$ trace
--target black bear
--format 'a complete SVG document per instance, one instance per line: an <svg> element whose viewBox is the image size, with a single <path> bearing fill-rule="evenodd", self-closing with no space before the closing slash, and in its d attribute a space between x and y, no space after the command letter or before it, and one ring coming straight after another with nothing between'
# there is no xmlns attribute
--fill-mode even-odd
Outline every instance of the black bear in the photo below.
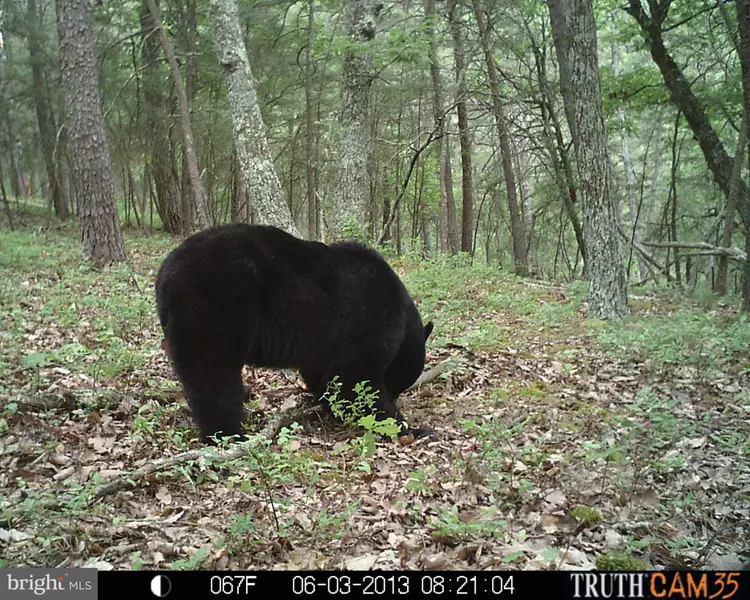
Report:
<svg viewBox="0 0 750 600"><path fill-rule="evenodd" d="M272 226L236 224L212 227L190 236L167 256L160 268L155 283L158 316L165 336L164 343L204 441L210 442L211 435L243 435L244 406L243 365L297 369L312 394L321 399L330 380L337 375L342 385L340 393L350 398L353 385L366 379L379 394L375 405L378 419L393 417L399 422L401 439L407 441L429 434L429 430L410 428L394 403L397 396L413 384L424 370L426 340L433 328L431 322L424 326L414 303L398 276L376 251L351 241L328 245L299 239Z"/></svg>

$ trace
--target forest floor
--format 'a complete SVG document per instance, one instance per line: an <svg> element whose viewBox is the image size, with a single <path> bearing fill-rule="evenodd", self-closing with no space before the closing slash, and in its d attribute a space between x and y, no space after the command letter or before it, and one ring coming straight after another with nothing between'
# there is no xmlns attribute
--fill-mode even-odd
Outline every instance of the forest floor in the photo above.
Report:
<svg viewBox="0 0 750 600"><path fill-rule="evenodd" d="M78 233L74 226L45 229L28 220L21 232L0 231L0 554L0 566L92 566L101 569L437 569L738 568L750 555L750 324L731 306L670 291L630 291L631 315L621 324L586 320L585 287L580 281L566 285L513 277L498 267L472 266L465 260L393 262L425 315L436 323L429 345L428 368L450 358L452 366L438 379L402 396L401 409L415 425L434 428L437 435L406 446L385 440L369 446L359 432L322 415L282 430L275 444L258 442L243 455L191 457L104 495L102 484L188 450L201 449L186 404L162 349L152 290L157 267L175 242L168 237L126 232L129 263L101 271L80 258ZM268 418L306 402L304 387L292 371L246 370L255 408Z"/></svg>

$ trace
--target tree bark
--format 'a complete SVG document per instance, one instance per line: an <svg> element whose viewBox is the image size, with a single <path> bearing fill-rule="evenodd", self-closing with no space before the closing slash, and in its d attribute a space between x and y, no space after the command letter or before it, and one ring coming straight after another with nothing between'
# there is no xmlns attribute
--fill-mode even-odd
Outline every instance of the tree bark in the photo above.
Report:
<svg viewBox="0 0 750 600"><path fill-rule="evenodd" d="M37 5L36 0L28 0L27 5L28 12L27 17L28 35L27 37L32 75L33 93L36 110L41 146L50 187L50 195L56 215L59 219L66 220L69 216L69 199L63 185L55 155L57 132L43 71L44 63L42 31L42 24Z"/></svg>
<svg viewBox="0 0 750 600"><path fill-rule="evenodd" d="M366 238L370 228L367 223L368 215L370 186L368 167L372 146L372 137L369 121L369 97L373 79L372 59L366 47L376 34L376 20L382 8L381 0L347 0L345 10L345 26L349 42L343 61L340 87L338 176L332 196L331 219L328 225L328 235L331 240L353 237Z"/></svg>
<svg viewBox="0 0 750 600"><path fill-rule="evenodd" d="M21 166L21 138L16 126L11 119L8 119L7 127L8 129L8 138L11 185L11 190L16 199L26 195L23 173Z"/></svg>
<svg viewBox="0 0 750 600"><path fill-rule="evenodd" d="M738 52L740 60L742 77L743 103L744 114L750 118L750 0L736 0L736 6L739 34ZM746 258L744 270L743 291L743 308L744 312L750 312L750 199L748 195L746 186L738 185L738 194L741 213L747 215L744 220L745 228L745 248Z"/></svg>
<svg viewBox="0 0 750 600"><path fill-rule="evenodd" d="M627 128L626 108L622 105L617 108L620 123L621 143L621 154L623 165L626 195L633 240L635 244L641 244L641 236L637 216L639 212L634 173L630 156L629 136ZM613 25L611 48L612 68L615 77L619 76L619 53ZM641 255L637 255L636 259L638 267L638 281L651 274L648 264Z"/></svg>
<svg viewBox="0 0 750 600"><path fill-rule="evenodd" d="M115 197L115 190L110 157L106 141L101 103L98 86L99 76L96 66L91 25L91 5L88 0L58 0L57 13L61 68L61 82L64 93L67 118L68 138L74 165L74 185L79 205L84 255L104 267L115 261L125 260L126 256Z"/></svg>
<svg viewBox="0 0 750 600"><path fill-rule="evenodd" d="M301 237L292 216L290 208L284 200L279 179L267 144L265 126L256 95L252 73L241 31L235 0L210 0L210 14L214 37L215 50L219 60L227 87L233 122L235 143L247 191L253 202L253 208L261 224L273 225L297 237Z"/></svg>
<svg viewBox="0 0 750 600"><path fill-rule="evenodd" d="M565 209L574 231L578 248L583 261L585 271L586 251L582 226L576 209L577 195L576 184L570 162L568 150L564 142L560 123L557 114L555 96L548 81L546 73L546 60L539 48L534 46L535 59L542 99L541 103L542 121L544 128L544 138L553 167L554 175L560 190Z"/></svg>
<svg viewBox="0 0 750 600"><path fill-rule="evenodd" d="M561 76L565 73L571 78L565 85L576 92L563 95L567 116L574 120L570 123L576 155L579 182L584 204L584 228L587 247L587 267L590 284L588 313L591 317L603 319L619 318L627 314L627 285L619 248L615 199L603 117L601 88L598 66L596 28L591 0L547 0L549 7Z"/></svg>
<svg viewBox="0 0 750 600"><path fill-rule="evenodd" d="M199 63L197 53L197 11L196 0L188 0L183 4L178 2L178 8L180 15L180 34L183 38L187 55L185 70L185 90L188 106L192 106L198 90L198 71ZM192 190L190 174L190 166L187 159L188 154L183 151L182 160L182 165L180 214L182 218L182 229L186 235L193 227L193 210L196 203L194 194ZM206 192L208 205L210 214L210 193ZM174 160L172 151L170 160Z"/></svg>
<svg viewBox="0 0 750 600"><path fill-rule="evenodd" d="M164 53L171 70L177 95L180 111L181 122L184 139L186 159L191 188L195 197L198 224L201 229L209 227L213 222L208 207L208 203L204 188L201 181L196 148L190 116L190 106L180 69L175 57L172 45L161 23L155 0L147 0L150 11L155 25L158 29Z"/></svg>
<svg viewBox="0 0 750 600"><path fill-rule="evenodd" d="M649 240L652 234L654 219L654 214L657 204L662 158L662 147L663 129L664 121L661 109L657 116L654 165L654 169L650 187L650 202L645 225L645 232L644 239Z"/></svg>
<svg viewBox="0 0 750 600"><path fill-rule="evenodd" d="M6 194L4 183L4 175L2 166L2 162L0 159L0 196L2 196L3 205L5 209L9 227L10 231L14 231L14 224L10 207L10 204Z"/></svg>
<svg viewBox="0 0 750 600"><path fill-rule="evenodd" d="M514 270L516 274L525 275L528 271L528 260L526 238L518 202L515 178L511 153L510 137L508 131L507 122L501 100L499 79L492 52L492 47L489 28L485 18L485 12L480 4L480 0L473 0L474 11L479 30L480 40L483 48L487 70L487 74L492 96L493 112L499 139L501 159L507 192L511 226L511 233L513 244Z"/></svg>
<svg viewBox="0 0 750 600"><path fill-rule="evenodd" d="M428 57L433 88L433 117L438 139L438 148L440 191L440 206L439 225L440 247L442 252L454 253L458 251L458 243L455 202L453 191L452 169L449 140L445 135L446 131L446 117L443 99L443 85L438 56L438 46L436 28L438 22L435 4L435 0L424 0L424 6L426 21L426 30L429 43L428 48Z"/></svg>
<svg viewBox="0 0 750 600"><path fill-rule="evenodd" d="M314 0L308 0L308 15L307 38L305 53L305 89L306 111L306 170L307 192L307 213L308 229L307 233L308 239L313 240L317 239L316 220L314 144L314 119L312 73L312 46L314 42Z"/></svg>
<svg viewBox="0 0 750 600"><path fill-rule="evenodd" d="M462 175L462 207L461 252L473 253L473 224L474 220L473 209L473 176L472 153L472 138L468 122L468 112L466 100L468 96L466 84L467 59L463 41L463 35L460 22L461 18L460 11L456 0L449 0L449 12L450 28L453 41L456 73L456 103L461 153Z"/></svg>
<svg viewBox="0 0 750 600"><path fill-rule="evenodd" d="M167 110L167 96L164 92L164 83L160 75L159 60L159 41L155 23L150 11L147 0L142 0L140 14L141 36L141 54L143 69L143 88L146 107L144 118L144 131L143 136L149 157L148 163L156 191L156 207L166 232L174 234L187 233L181 207L181 191L170 146L169 131L169 116Z"/></svg>

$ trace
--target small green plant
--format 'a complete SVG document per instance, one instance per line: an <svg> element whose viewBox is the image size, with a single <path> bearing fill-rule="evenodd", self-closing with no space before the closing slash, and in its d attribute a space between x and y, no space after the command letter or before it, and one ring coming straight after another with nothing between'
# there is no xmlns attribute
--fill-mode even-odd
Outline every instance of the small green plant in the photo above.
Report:
<svg viewBox="0 0 750 600"><path fill-rule="evenodd" d="M209 551L206 547L199 547L189 558L173 561L170 565L172 569L179 570L197 570L204 561L208 557Z"/></svg>
<svg viewBox="0 0 750 600"><path fill-rule="evenodd" d="M316 514L313 520L313 532L318 541L322 535L329 540L336 540L341 539L351 530L352 524L352 518L358 509L360 502L358 501L350 504L340 514L330 513L324 508Z"/></svg>
<svg viewBox="0 0 750 600"><path fill-rule="evenodd" d="M525 438L524 433L533 419L529 416L521 422L509 427L503 422L494 418L484 421L466 421L462 422L466 434L476 437L481 449L464 460L464 469L467 477L473 479L480 478L484 484L511 503L516 502L534 486L530 481L514 477L513 470L507 467L519 461L532 465L541 463L544 459L545 453L538 445Z"/></svg>
<svg viewBox="0 0 750 600"><path fill-rule="evenodd" d="M430 475L424 470L410 471L405 485L405 489L414 492L423 492L430 493L433 491L433 487L430 481Z"/></svg>
<svg viewBox="0 0 750 600"><path fill-rule="evenodd" d="M463 541L472 537L500 537L506 534L508 522L497 518L497 511L494 507L483 510L476 519L470 519L462 518L458 511L458 507L454 505L451 509L443 509L433 523L432 536L436 538L444 538L456 541Z"/></svg>
<svg viewBox="0 0 750 600"><path fill-rule="evenodd" d="M575 507L571 510L571 515L577 519L580 520L583 525L590 528L598 524L602 518L599 512L592 508L587 506L580 505Z"/></svg>
<svg viewBox="0 0 750 600"><path fill-rule="evenodd" d="M394 438L400 430L399 424L391 417L379 421L375 415L378 392L372 388L368 381L359 382L353 387L354 397L350 399L340 393L342 385L337 375L329 384L324 398L328 401L335 416L350 426L363 428L365 432L365 442L362 448L366 456L373 456L375 449L375 434Z"/></svg>
<svg viewBox="0 0 750 600"><path fill-rule="evenodd" d="M227 535L224 543L230 553L235 554L245 549L259 544L262 540L258 539L259 533L263 528L256 522L254 513L248 512L230 517L229 525L227 529Z"/></svg>
<svg viewBox="0 0 750 600"><path fill-rule="evenodd" d="M623 552L615 552L601 555L596 558L596 569L604 571L636 571L645 569L644 563L639 559L631 556Z"/></svg>

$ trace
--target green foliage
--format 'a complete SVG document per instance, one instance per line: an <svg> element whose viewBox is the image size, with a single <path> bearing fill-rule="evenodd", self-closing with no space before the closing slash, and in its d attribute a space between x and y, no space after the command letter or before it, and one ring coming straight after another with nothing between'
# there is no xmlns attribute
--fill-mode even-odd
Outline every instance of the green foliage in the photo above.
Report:
<svg viewBox="0 0 750 600"><path fill-rule="evenodd" d="M465 519L459 514L458 507L454 505L449 509L442 509L432 523L432 536L436 538L449 538L455 541L464 541L473 537L485 538L504 537L508 527L508 522L499 518L499 511L493 507L483 509L476 519Z"/></svg>
<svg viewBox="0 0 750 600"><path fill-rule="evenodd" d="M632 318L624 323L608 323L598 330L597 340L605 350L621 358L642 360L657 368L673 368L682 364L692 365L700 371L721 369L728 363L745 354L750 346L750 321L744 316L728 319L723 314L715 312L706 313L688 308L680 308L668 315L656 315Z"/></svg>
<svg viewBox="0 0 750 600"><path fill-rule="evenodd" d="M433 489L433 485L430 481L431 475L428 470L418 470L409 472L408 479L404 486L408 491L415 492L420 492L431 493ZM434 471L434 467L433 469L429 469L429 471Z"/></svg>
<svg viewBox="0 0 750 600"><path fill-rule="evenodd" d="M363 428L373 441L372 449L374 453L374 438L372 434L394 437L399 431L398 423L393 418L389 418L377 421L374 413L376 409L376 402L378 394L367 381L359 382L355 384L352 390L355 394L354 398L348 398L340 392L342 386L337 375L328 385L324 398L330 405L334 415L350 426Z"/></svg>
<svg viewBox="0 0 750 600"><path fill-rule="evenodd" d="M546 453L540 446L544 444L544 440L538 445L532 439L525 439L526 428L531 422L532 418L528 417L522 421L511 426L494 418L483 421L466 421L462 423L466 435L475 437L480 450L465 460L461 461L466 477L472 480L481 480L483 484L511 505L521 500L529 493L533 486L531 482L523 478L514 478L513 469L507 465L515 465L516 461L537 466L544 460Z"/></svg>
<svg viewBox="0 0 750 600"><path fill-rule="evenodd" d="M592 527L598 524L601 519L600 513L596 510L594 508L582 505L577 505L571 511L571 515L582 522L587 527Z"/></svg>
<svg viewBox="0 0 750 600"><path fill-rule="evenodd" d="M173 570L196 570L200 568L201 564L205 561L209 554L209 550L205 547L199 547L189 558L173 561L170 566Z"/></svg>
<svg viewBox="0 0 750 600"><path fill-rule="evenodd" d="M330 404L333 414L349 426L364 429L364 436L348 441L339 449L338 454L352 448L359 460L356 465L357 469L369 474L371 470L370 460L376 455L376 436L384 436L393 439L398 435L400 427L396 420L391 417L378 421L375 414L375 402L377 398L377 392L373 390L367 381L359 382L353 387L354 398L348 398L341 394L341 385L337 375L328 384L324 399Z"/></svg>
<svg viewBox="0 0 750 600"><path fill-rule="evenodd" d="M644 563L639 559L622 552L614 552L597 556L596 561L596 569L603 571L637 571L646 569Z"/></svg>
<svg viewBox="0 0 750 600"><path fill-rule="evenodd" d="M49 385L51 369L64 369L71 374L82 374L98 382L126 373L136 373L142 370L146 356L139 345L143 331L153 323L153 300L150 287L141 285L128 265L118 265L108 270L106 283L99 272L81 258L77 240L72 236L52 232L41 234L30 231L0 232L0 246L10 250L0 254L0 261L6 269L0 284L0 304L7 307L6 326L0 336L0 391L6 385L11 372L10 365L21 364L24 369L23 376L35 389ZM131 251L138 251L142 245L150 250L167 247L168 240L135 238L130 243ZM27 352L29 334L37 338L44 351ZM16 379L12 387L19 387Z"/></svg>

